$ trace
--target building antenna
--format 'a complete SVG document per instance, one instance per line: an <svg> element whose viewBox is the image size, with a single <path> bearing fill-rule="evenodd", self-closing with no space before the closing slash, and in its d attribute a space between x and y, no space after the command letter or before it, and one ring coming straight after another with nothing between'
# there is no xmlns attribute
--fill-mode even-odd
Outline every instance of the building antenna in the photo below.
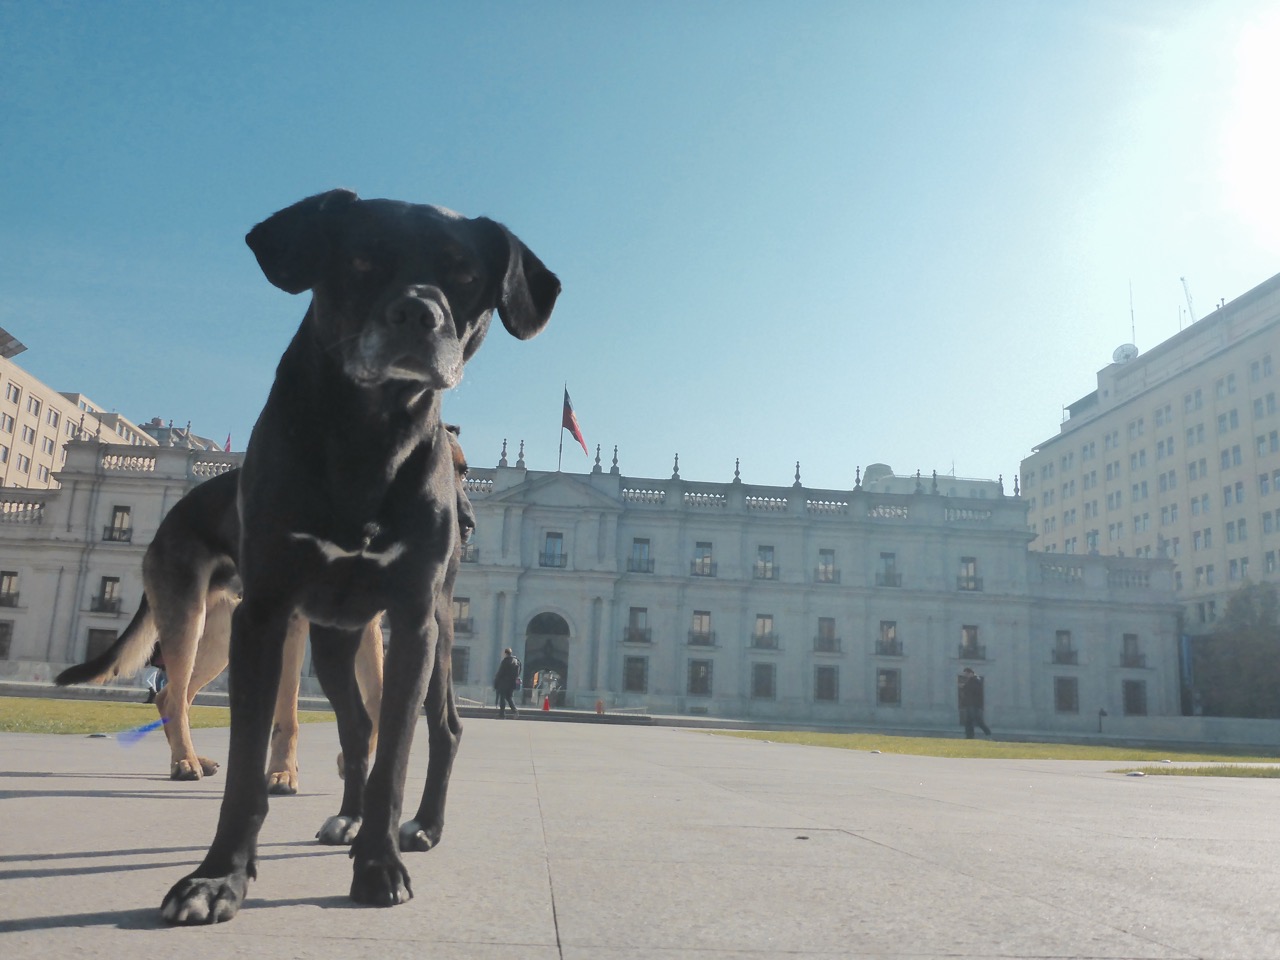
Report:
<svg viewBox="0 0 1280 960"><path fill-rule="evenodd" d="M1192 324L1196 322L1196 317L1192 303L1192 299L1187 282L1184 276L1180 278L1187 304L1188 315Z"/></svg>

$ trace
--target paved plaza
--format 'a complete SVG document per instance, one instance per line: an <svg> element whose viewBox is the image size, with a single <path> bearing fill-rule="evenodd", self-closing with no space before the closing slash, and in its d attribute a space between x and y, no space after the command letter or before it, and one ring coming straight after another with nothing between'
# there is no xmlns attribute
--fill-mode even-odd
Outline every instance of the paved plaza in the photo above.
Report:
<svg viewBox="0 0 1280 960"><path fill-rule="evenodd" d="M331 724L306 725L301 735L302 794L274 800L262 835L260 873L238 918L212 927L169 928L160 921L157 907L167 887L197 863L212 836L223 780L176 784L166 779L167 752L158 733L129 748L114 739L0 734L0 954L7 958L406 958L536 960L726 960L742 958L1280 958L1280 781L1127 776L1112 773L1115 763L931 759L756 742L679 728L469 719L454 775L444 844L432 853L407 855L417 897L396 909L359 908L346 899L351 867L345 850L317 847L313 832L337 806L336 731ZM197 747L208 756L225 759L227 730L197 730ZM407 807L414 808L424 772L426 733L420 726Z"/></svg>

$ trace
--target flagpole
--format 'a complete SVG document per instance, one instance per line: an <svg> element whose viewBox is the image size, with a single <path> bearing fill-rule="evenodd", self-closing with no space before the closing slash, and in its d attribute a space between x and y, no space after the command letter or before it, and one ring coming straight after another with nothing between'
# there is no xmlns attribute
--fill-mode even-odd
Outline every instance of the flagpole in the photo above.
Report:
<svg viewBox="0 0 1280 960"><path fill-rule="evenodd" d="M564 427L562 414L562 425L559 437L559 448L557 466L557 472L561 472L561 467L563 448L563 439ZM567 396L567 382L564 383L564 396Z"/></svg>

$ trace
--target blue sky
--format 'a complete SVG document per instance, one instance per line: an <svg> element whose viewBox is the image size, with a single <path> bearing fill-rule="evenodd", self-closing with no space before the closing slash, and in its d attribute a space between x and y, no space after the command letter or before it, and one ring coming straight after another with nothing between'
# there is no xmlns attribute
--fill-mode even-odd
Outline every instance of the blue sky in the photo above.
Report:
<svg viewBox="0 0 1280 960"><path fill-rule="evenodd" d="M1032 446L1056 434L1064 406L1090 390L1115 347L1131 339L1130 284L1137 346L1149 349L1186 323L1185 276L1198 317L1280 272L1277 113L1280 14L1274 4L1235 2L765 2L161 3L0 2L0 324L30 347L17 361L57 389L82 393L138 422L158 415L243 449L281 353L307 306L263 280L242 238L252 225L293 200L335 186L502 219L561 277L565 291L545 333L520 344L497 326L445 405L475 466L494 466L504 437L537 469L555 469L562 384L567 382L586 438L630 476L668 476L676 452L685 479L728 481L738 457L745 482L790 485L798 459L807 486L850 488L858 465L1010 478ZM591 462L570 442L564 469L586 470Z"/></svg>

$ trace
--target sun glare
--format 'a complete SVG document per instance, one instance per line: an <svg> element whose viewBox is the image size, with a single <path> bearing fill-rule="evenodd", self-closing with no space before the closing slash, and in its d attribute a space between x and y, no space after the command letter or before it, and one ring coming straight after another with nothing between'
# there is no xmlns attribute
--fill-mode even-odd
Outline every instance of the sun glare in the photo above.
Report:
<svg viewBox="0 0 1280 960"><path fill-rule="evenodd" d="M1280 254L1280 180L1275 176L1280 164L1280 131L1274 122L1280 109L1280 57L1275 56L1280 47L1280 11L1270 11L1245 24L1236 46L1236 69L1230 105L1223 124L1222 153L1222 179L1227 204L1256 234L1258 240L1274 253Z"/></svg>

